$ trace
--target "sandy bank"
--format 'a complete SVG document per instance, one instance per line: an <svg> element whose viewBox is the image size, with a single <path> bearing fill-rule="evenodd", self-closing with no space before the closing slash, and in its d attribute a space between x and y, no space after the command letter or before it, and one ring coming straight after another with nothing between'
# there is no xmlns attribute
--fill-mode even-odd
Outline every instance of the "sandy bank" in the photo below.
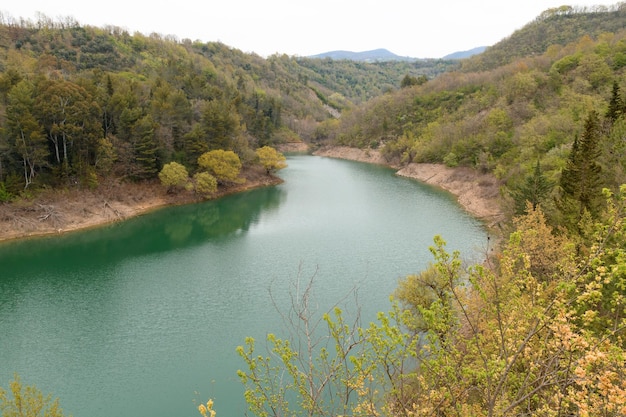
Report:
<svg viewBox="0 0 626 417"><path fill-rule="evenodd" d="M490 228L505 220L500 193L500 182L492 174L482 174L473 169L465 167L452 168L439 164L418 164L412 163L398 170L397 175L416 179L420 181L443 189L456 196L462 207L474 216L484 221ZM315 155L373 163L390 166L378 150L364 150L346 147L330 147L314 152Z"/></svg>
<svg viewBox="0 0 626 417"><path fill-rule="evenodd" d="M55 234L101 226L140 215L165 206L199 202L193 195L187 194L169 195L158 183L144 184L111 184L101 185L96 191L83 190L57 191L43 194L34 201L26 201L10 204L0 204L0 241L35 236ZM452 168L436 164L411 164L398 170L397 175L413 178L428 184L439 187L455 195L460 203L469 213L482 220L490 227L498 224L505 219L501 206L500 191L500 184L494 176L487 174L481 174L470 168ZM377 150L364 151L359 149L346 147L332 147L317 151L314 155L352 160L390 166ZM250 189L279 183L280 179L258 173L249 173L246 184L221 191L217 197ZM301 144L295 145L282 151L306 151L306 145Z"/></svg>

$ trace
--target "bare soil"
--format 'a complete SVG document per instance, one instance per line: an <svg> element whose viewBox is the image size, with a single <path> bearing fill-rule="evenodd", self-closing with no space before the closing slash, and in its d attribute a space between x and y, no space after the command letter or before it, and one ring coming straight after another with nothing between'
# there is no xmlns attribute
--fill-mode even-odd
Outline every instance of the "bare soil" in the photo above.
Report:
<svg viewBox="0 0 626 417"><path fill-rule="evenodd" d="M194 203L202 200L189 191L170 194L156 181L148 183L131 183L108 179L95 190L77 188L40 192L35 199L21 200L8 204L0 204L0 241L5 240L60 233L100 226L137 216L165 206ZM490 227L500 225L505 219L500 191L501 184L493 175L481 173L468 167L452 168L437 164L410 164L398 170L397 175L409 177L443 189L455 195L460 203L469 213L482 220ZM330 147L315 151L315 155L366 162L400 168L387 162L377 150L363 150L346 147ZM258 187L273 185L282 182L278 177L266 175L263 169L258 167L245 170L246 183L220 189L214 198ZM307 144L296 143L283 147L281 152L307 151Z"/></svg>
<svg viewBox="0 0 626 417"><path fill-rule="evenodd" d="M27 237L62 233L104 225L137 216L165 206L187 204L203 200L192 192L167 193L166 189L157 181L151 182L135 183L107 180L94 190L76 188L60 190L50 190L38 193L35 199L22 199L9 204L0 204L0 241ZM247 179L244 184L221 188L212 198L216 198L254 188L277 184L282 181L278 177L267 175L261 167L244 170L243 176Z"/></svg>

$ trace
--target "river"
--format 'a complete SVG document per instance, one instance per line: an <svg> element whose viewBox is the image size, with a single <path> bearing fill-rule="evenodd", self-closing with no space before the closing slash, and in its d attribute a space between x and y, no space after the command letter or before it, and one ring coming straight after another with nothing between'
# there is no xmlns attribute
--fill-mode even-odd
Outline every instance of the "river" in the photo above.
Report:
<svg viewBox="0 0 626 417"><path fill-rule="evenodd" d="M349 315L357 310L351 294L356 290L364 323L374 320L376 312L389 309L389 297L402 277L422 270L432 258L428 250L436 233L444 236L450 250L459 249L464 257L478 259L485 250L487 235L482 224L463 211L451 195L409 179L395 176L393 170L380 166L306 155L288 156L288 167L279 173L285 183L194 205L167 208L111 226L59 236L0 243L0 386L6 387L16 372L23 381L59 398L65 414L76 417L199 416L195 404L213 397L218 416L243 416L246 408L236 371L244 365L234 350L249 336L262 340L268 331L280 335L284 328L277 309L287 309L296 287L314 278L315 301L320 313L340 301Z"/></svg>

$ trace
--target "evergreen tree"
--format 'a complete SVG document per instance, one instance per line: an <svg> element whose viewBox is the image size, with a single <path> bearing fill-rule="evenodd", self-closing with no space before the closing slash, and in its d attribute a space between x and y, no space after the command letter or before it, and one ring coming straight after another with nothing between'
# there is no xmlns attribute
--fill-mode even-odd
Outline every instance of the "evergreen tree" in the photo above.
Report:
<svg viewBox="0 0 626 417"><path fill-rule="evenodd" d="M532 174L526 176L525 182L512 192L512 195L515 201L516 211L517 214L523 214L526 210L528 201L532 206L532 211L536 210L539 204L546 199L553 187L553 183L546 178L542 172L540 162L538 160Z"/></svg>
<svg viewBox="0 0 626 417"><path fill-rule="evenodd" d="M601 152L600 144L601 134L599 118L597 112L592 111L587 118L582 136L575 138L570 156L565 169L562 172L560 182L561 194L557 201L557 206L562 213L565 224L571 228L576 226L586 211L594 218L598 215L602 199L601 191L603 183L601 175L601 168L598 162Z"/></svg>
<svg viewBox="0 0 626 417"><path fill-rule="evenodd" d="M624 103L621 97L620 93L620 89L617 81L613 81L612 94L607 111L606 116L612 125L623 113L624 107Z"/></svg>
<svg viewBox="0 0 626 417"><path fill-rule="evenodd" d="M155 138L155 124L151 116L147 115L138 121L133 128L135 135L134 149L135 161L135 169L134 176L138 178L152 178L158 173L157 162L157 146Z"/></svg>

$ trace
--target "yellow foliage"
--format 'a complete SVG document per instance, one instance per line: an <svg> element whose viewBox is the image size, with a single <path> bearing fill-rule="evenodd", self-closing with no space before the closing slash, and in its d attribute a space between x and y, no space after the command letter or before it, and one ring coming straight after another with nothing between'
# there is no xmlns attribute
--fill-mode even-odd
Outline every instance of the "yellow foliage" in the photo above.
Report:
<svg viewBox="0 0 626 417"><path fill-rule="evenodd" d="M245 179L238 178L242 167L242 165L239 157L234 151L214 150L202 154L198 159L198 165L202 168L210 173L216 178L218 182L229 182L240 183L245 182Z"/></svg>
<svg viewBox="0 0 626 417"><path fill-rule="evenodd" d="M216 413L213 409L213 405L214 403L212 399L209 399L206 404L201 404L197 407L200 413L203 417L207 417L207 415L211 417L215 417Z"/></svg>
<svg viewBox="0 0 626 417"><path fill-rule="evenodd" d="M269 146L265 146L256 150L256 154L268 174L273 171L281 169L287 166L285 162L286 159L284 155L273 148Z"/></svg>
<svg viewBox="0 0 626 417"><path fill-rule="evenodd" d="M10 390L12 397L9 397L6 391L0 388L0 409L2 417L29 417L34 416L57 417L63 417L63 412L59 405L58 399L52 399L50 395L45 396L34 386L23 386L17 373L14 377L14 381L10 382Z"/></svg>

